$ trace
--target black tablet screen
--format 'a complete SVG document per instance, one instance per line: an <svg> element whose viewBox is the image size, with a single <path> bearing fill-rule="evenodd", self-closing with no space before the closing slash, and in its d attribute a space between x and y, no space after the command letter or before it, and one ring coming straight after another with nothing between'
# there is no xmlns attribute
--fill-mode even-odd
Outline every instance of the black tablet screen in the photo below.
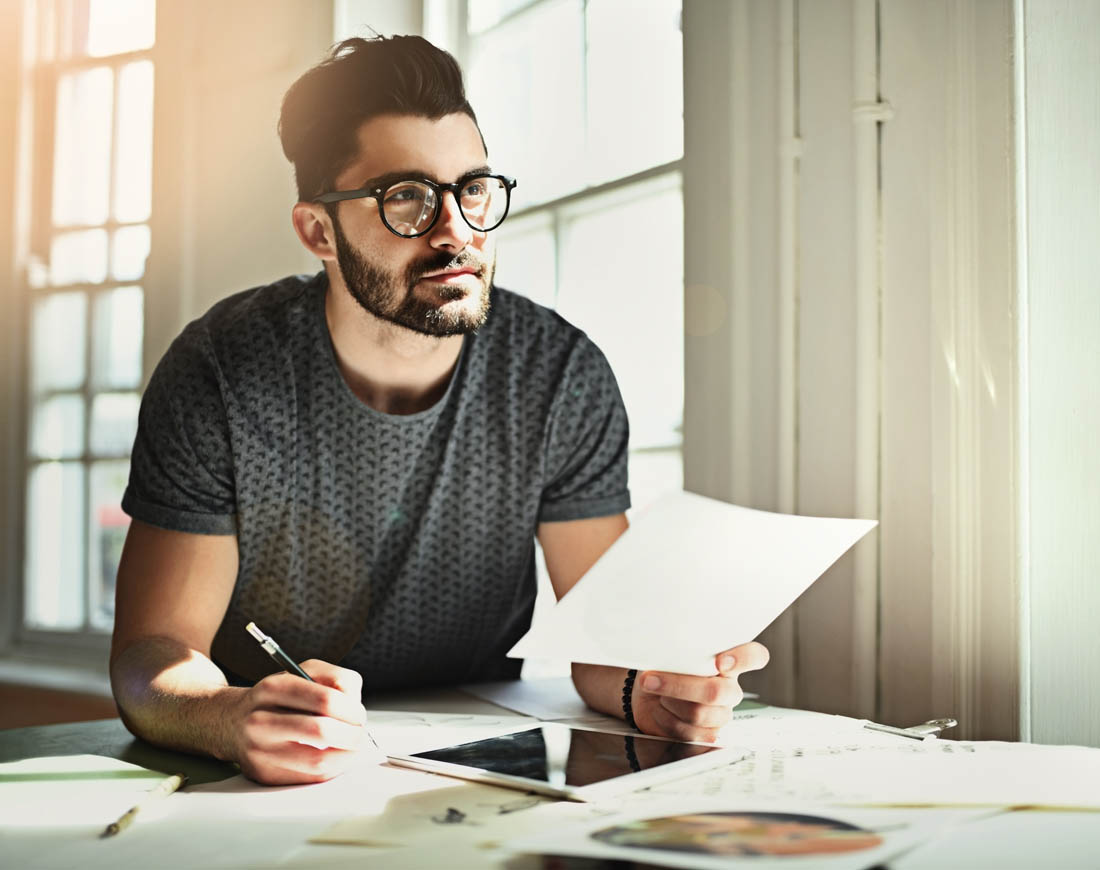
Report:
<svg viewBox="0 0 1100 870"><path fill-rule="evenodd" d="M645 770L714 751L717 747L667 741L640 735L625 736L572 728L554 723L546 723L528 730L416 754L412 757L434 760L545 782L554 786L585 786L641 770Z"/></svg>

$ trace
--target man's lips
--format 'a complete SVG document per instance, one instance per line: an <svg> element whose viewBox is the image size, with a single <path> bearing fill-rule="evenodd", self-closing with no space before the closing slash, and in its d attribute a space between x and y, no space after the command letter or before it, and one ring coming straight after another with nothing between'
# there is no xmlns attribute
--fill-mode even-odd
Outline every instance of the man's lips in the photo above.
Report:
<svg viewBox="0 0 1100 870"><path fill-rule="evenodd" d="M423 275L421 279L441 283L459 283L464 281L468 278L477 278L479 273L476 269L469 267L450 270L442 270Z"/></svg>

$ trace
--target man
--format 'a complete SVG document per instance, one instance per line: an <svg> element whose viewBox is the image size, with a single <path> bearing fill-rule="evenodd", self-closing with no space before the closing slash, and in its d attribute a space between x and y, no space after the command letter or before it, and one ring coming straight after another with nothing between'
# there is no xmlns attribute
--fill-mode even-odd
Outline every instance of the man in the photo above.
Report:
<svg viewBox="0 0 1100 870"><path fill-rule="evenodd" d="M300 198L291 215L300 240L325 266L314 278L294 277L224 299L182 332L156 370L144 397L124 507L133 518L119 570L111 678L120 711L130 730L154 743L236 761L247 775L265 783L311 782L331 778L356 760L365 736L364 691L518 676L519 663L504 654L529 626L534 600L534 536L540 539L556 595L563 596L625 528L627 427L622 401L606 361L585 335L548 310L491 285L495 256L492 231L506 218L513 181L491 167L454 58L416 37L345 41L287 92L279 125L284 151L295 167ZM751 643L717 658L715 678L643 672L633 684L622 669L576 664L573 673L577 689L594 709L632 717L645 733L711 740L741 696L735 677L766 662L766 650ZM279 672L243 629L252 620L278 640L315 681Z"/></svg>

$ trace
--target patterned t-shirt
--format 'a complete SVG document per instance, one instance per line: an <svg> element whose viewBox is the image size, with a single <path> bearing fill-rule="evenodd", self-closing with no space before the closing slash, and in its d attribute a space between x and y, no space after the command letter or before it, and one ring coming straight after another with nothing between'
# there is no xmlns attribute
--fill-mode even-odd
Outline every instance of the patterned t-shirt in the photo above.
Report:
<svg viewBox="0 0 1100 870"><path fill-rule="evenodd" d="M504 655L529 626L535 597L534 534L538 523L618 514L627 508L627 417L611 369L595 344L558 315L518 295L494 287L487 323L467 337L444 397L424 412L403 416L380 413L356 398L338 370L324 314L326 276L297 276L231 296L186 327L160 362L144 395L123 508L134 518L169 530L237 535L240 567L228 610L213 642L213 658L233 679L256 680L276 668L243 627L253 620L295 659L322 658L361 671L367 690L516 677L521 663Z"/></svg>

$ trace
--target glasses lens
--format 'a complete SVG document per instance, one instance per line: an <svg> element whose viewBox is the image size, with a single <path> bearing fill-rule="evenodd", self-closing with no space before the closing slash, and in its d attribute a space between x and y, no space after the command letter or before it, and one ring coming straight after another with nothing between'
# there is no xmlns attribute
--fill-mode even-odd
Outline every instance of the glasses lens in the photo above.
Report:
<svg viewBox="0 0 1100 870"><path fill-rule="evenodd" d="M438 198L434 190L426 184L414 181L407 181L395 184L389 187L383 196L383 215L389 227L399 234L406 236L414 236L426 230L434 220L438 207Z"/></svg>
<svg viewBox="0 0 1100 870"><path fill-rule="evenodd" d="M471 226L479 230L490 230L499 225L507 212L509 192L506 186L500 179L488 175L467 180L462 187L458 198L464 216Z"/></svg>

